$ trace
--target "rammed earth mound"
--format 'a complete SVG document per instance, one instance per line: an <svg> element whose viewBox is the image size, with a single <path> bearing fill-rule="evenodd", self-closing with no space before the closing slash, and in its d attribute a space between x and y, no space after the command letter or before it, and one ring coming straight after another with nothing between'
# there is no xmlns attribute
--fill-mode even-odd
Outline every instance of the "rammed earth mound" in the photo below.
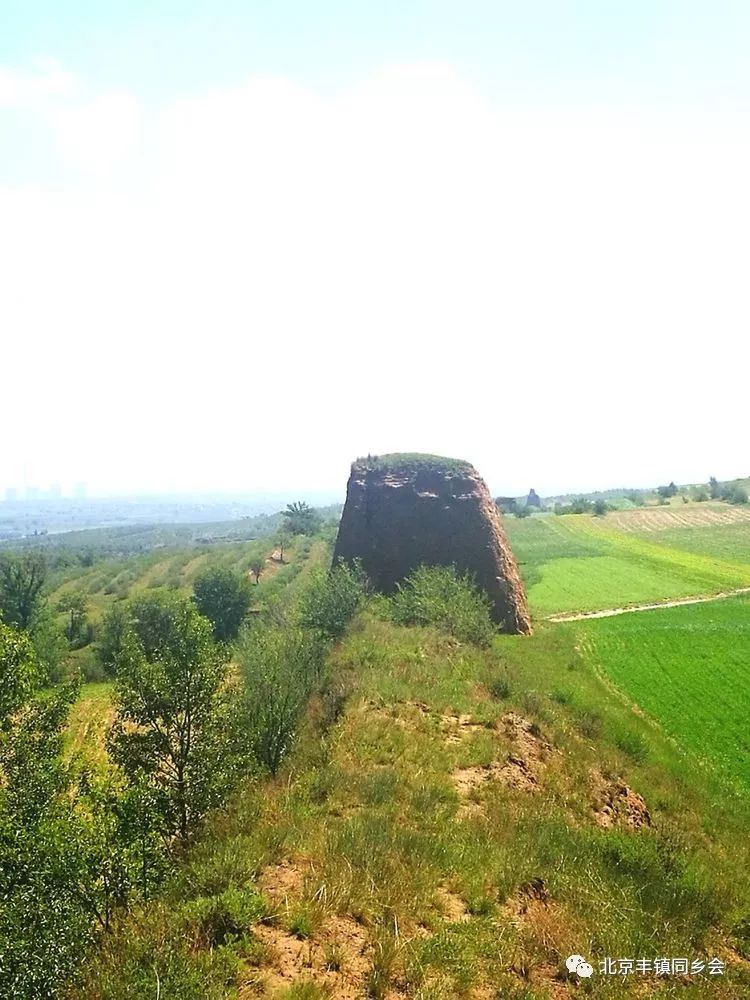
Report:
<svg viewBox="0 0 750 1000"><path fill-rule="evenodd" d="M506 632L526 634L531 628L525 593L499 512L484 482L472 465L462 460L409 453L360 458L353 465L333 559L352 563L358 559L376 590L390 594L419 565L454 566L459 573L471 575L491 600L493 620Z"/></svg>

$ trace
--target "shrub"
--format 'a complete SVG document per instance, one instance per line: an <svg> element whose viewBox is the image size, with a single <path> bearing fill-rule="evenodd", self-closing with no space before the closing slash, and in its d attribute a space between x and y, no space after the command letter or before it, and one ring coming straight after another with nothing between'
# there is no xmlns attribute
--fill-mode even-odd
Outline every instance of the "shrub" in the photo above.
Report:
<svg viewBox="0 0 750 1000"><path fill-rule="evenodd" d="M266 906L260 896L251 889L242 889L235 887L230 887L217 896L205 896L191 901L183 907L183 914L189 925L196 927L201 937L208 946L212 948L245 935L251 930L252 925L266 913Z"/></svg>
<svg viewBox="0 0 750 1000"><path fill-rule="evenodd" d="M649 754L649 748L648 741L640 733L624 730L615 737L615 745L632 760L636 763L643 763L647 758Z"/></svg>
<svg viewBox="0 0 750 1000"><path fill-rule="evenodd" d="M495 630L490 615L490 603L488 597L475 585L470 577L459 575L454 567L436 567L420 566L398 588L390 603L391 618L399 624L410 625L436 625L462 641L471 642L481 646L490 646Z"/></svg>
<svg viewBox="0 0 750 1000"><path fill-rule="evenodd" d="M488 690L492 697L498 700L504 700L511 696L511 686L509 678L505 675L501 675L491 680L488 685Z"/></svg>
<svg viewBox="0 0 750 1000"><path fill-rule="evenodd" d="M88 683L95 682L102 682L108 679L107 673L99 658L91 647L87 647L82 651L81 655L77 657L77 662L81 672L81 676L84 682Z"/></svg>
<svg viewBox="0 0 750 1000"><path fill-rule="evenodd" d="M577 725L579 730L583 736L589 739L596 739L601 735L603 727L603 722L599 713L585 709L578 709L575 713Z"/></svg>
<svg viewBox="0 0 750 1000"><path fill-rule="evenodd" d="M241 636L237 646L237 657L245 678L247 723L254 755L267 770L275 774L294 739L307 698L320 677L323 660L323 644L319 636L307 634L298 627L282 623L259 621L248 627Z"/></svg>
<svg viewBox="0 0 750 1000"><path fill-rule="evenodd" d="M339 639L365 599L367 580L358 562L351 566L339 561L328 573L320 571L314 575L300 597L299 620L303 628L315 630L327 639Z"/></svg>

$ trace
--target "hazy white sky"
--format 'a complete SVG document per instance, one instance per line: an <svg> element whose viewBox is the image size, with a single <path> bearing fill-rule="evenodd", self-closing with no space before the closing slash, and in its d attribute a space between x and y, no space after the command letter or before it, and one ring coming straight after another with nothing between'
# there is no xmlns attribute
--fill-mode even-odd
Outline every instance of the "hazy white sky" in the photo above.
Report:
<svg viewBox="0 0 750 1000"><path fill-rule="evenodd" d="M0 67L0 485L87 480L92 490L341 489L356 455L400 450L436 452L472 460L496 493L556 492L746 475L750 162L747 91L728 80L678 99L650 100L639 91L637 63L630 68L637 96L598 94L594 72L583 95L529 96L520 86L484 86L462 59L413 57L394 43L392 56L317 86L302 72L237 71L233 82L198 80L179 93L143 95L137 86L91 79L62 53L46 50Z"/></svg>

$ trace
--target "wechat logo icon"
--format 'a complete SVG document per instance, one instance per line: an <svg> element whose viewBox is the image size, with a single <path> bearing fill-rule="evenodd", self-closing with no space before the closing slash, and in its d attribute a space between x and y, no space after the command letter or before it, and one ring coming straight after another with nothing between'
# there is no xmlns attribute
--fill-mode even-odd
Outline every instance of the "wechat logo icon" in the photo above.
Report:
<svg viewBox="0 0 750 1000"><path fill-rule="evenodd" d="M593 972L593 967L587 962L583 956L579 955L571 955L566 960L566 966L569 972L577 974L580 978L588 978L592 976Z"/></svg>

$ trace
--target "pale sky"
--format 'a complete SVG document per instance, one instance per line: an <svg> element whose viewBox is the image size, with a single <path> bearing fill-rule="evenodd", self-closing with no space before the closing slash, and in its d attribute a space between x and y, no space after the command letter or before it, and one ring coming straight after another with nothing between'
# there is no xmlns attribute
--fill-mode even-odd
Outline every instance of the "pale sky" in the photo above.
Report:
<svg viewBox="0 0 750 1000"><path fill-rule="evenodd" d="M750 4L729 2L363 3L114 2L95 14L77 2L3 0L0 27L0 486L87 480L91 492L210 490L344 490L350 461L367 452L426 451L469 459L500 494L561 492L748 475L747 410L750 247Z"/></svg>

